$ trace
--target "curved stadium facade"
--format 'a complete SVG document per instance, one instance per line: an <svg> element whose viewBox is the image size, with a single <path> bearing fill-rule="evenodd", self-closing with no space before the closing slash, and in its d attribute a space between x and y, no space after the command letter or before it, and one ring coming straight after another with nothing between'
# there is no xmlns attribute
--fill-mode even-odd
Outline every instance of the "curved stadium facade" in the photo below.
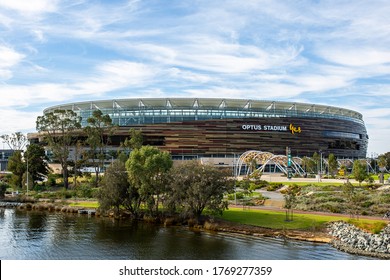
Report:
<svg viewBox="0 0 390 280"><path fill-rule="evenodd" d="M325 155L332 153L341 158L366 158L368 137L362 115L358 112L342 108L313 104L232 99L197 98L155 98L151 99L128 99L82 102L55 106L45 109L44 114L57 109L72 110L82 117L82 125L86 126L88 117L97 109L110 116L115 124L119 127L111 138L112 146L117 146L128 137L130 128L141 129L145 145L153 145L170 152L174 159L214 158L233 158L249 150L258 150L270 152L274 154L285 154L287 145L290 149L293 156L312 156L314 152L320 152Z"/></svg>

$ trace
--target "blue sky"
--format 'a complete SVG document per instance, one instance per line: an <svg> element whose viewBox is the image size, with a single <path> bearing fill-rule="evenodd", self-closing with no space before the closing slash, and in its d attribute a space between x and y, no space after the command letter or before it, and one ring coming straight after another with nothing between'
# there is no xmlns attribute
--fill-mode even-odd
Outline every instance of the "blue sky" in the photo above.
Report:
<svg viewBox="0 0 390 280"><path fill-rule="evenodd" d="M0 135L18 131L35 132L35 119L45 108L56 104L90 100L142 97L219 97L316 103L353 109L363 114L370 138L368 156L390 151L390 1L259 1L161 0L130 1L34 0L0 0Z"/></svg>

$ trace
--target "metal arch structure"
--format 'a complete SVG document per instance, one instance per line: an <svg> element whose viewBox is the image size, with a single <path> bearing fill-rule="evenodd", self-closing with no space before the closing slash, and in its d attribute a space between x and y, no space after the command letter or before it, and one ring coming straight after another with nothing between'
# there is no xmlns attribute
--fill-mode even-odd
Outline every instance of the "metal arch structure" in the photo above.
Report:
<svg viewBox="0 0 390 280"><path fill-rule="evenodd" d="M251 150L246 152L241 155L236 163L236 176L239 176L244 165L248 167L254 162L256 163L256 167L260 165L256 170L263 172L265 168L265 166L271 163L275 164L283 173L287 174L287 164L288 158L284 155L274 155L273 153L260 151L256 150ZM291 166L293 173L301 175L305 175L305 172L301 166L302 162L302 159L298 157L293 157L291 162ZM250 172L250 168L247 168L247 176Z"/></svg>
<svg viewBox="0 0 390 280"><path fill-rule="evenodd" d="M261 164L261 166L271 158L272 158L273 154L269 152L264 152L256 150L250 150L243 153L235 164L236 166L235 171L236 169L236 173L235 175L237 176L241 174L241 170L243 166L244 165L249 166L252 161L256 161L256 164ZM249 174L250 169L248 167L247 174Z"/></svg>
<svg viewBox="0 0 390 280"><path fill-rule="evenodd" d="M341 165L353 167L354 160L352 159L340 159L338 160L337 161L339 166L343 166ZM367 166L367 170L370 172L375 173L375 171L373 167L371 165L370 159L368 158L364 158L366 159L359 159L360 162Z"/></svg>

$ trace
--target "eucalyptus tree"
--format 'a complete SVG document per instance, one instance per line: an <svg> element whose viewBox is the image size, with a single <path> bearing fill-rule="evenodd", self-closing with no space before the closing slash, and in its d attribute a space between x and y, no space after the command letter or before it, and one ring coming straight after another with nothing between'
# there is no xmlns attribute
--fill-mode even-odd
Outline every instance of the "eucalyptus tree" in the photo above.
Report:
<svg viewBox="0 0 390 280"><path fill-rule="evenodd" d="M22 186L23 179L23 175L26 171L26 166L23 160L22 151L18 150L14 152L13 153L9 159L8 164L8 170L12 172L11 180L11 184L14 188L18 189L22 189L23 185Z"/></svg>
<svg viewBox="0 0 390 280"><path fill-rule="evenodd" d="M99 204L101 210L106 211L114 208L115 213L118 214L121 206L123 206L128 209L132 210L132 204L127 205L130 198L129 193L130 184L129 184L126 170L125 163L119 160L116 160L108 167L102 180L102 184L99 190L98 195ZM134 215L134 211L131 211Z"/></svg>
<svg viewBox="0 0 390 280"><path fill-rule="evenodd" d="M206 208L213 212L221 214L226 209L228 205L226 200L224 200L224 195L234 191L234 181L229 176L231 172L209 165L204 165L197 161L188 161L173 168L171 175L172 180L170 185L169 194L169 201L166 203L172 208L180 208L183 214L189 217L198 218Z"/></svg>
<svg viewBox="0 0 390 280"><path fill-rule="evenodd" d="M157 214L161 195L166 192L167 180L167 175L173 164L173 162L169 153L160 151L158 148L150 146L143 146L138 149L133 149L126 163L126 167L128 174L130 183L134 189L139 195L142 202L146 204L150 214Z"/></svg>
<svg viewBox="0 0 390 280"><path fill-rule="evenodd" d="M88 146L89 149L87 154L88 156L89 164L94 168L96 177L95 180L95 186L98 186L99 178L99 174L104 168L104 163L106 159L107 146L110 140L110 136L112 135L114 127L111 117L108 114L104 115L101 110L95 110L92 114L87 120L88 125L84 129L87 138L85 142Z"/></svg>
<svg viewBox="0 0 390 280"><path fill-rule="evenodd" d="M42 181L49 173L51 170L49 167L48 162L48 158L43 147L37 144L32 144L28 146L26 151L24 155L25 159L25 164L27 165L28 162L28 172L27 176L31 175L33 185L38 181ZM26 165L26 170L27 170L27 166Z"/></svg>
<svg viewBox="0 0 390 280"><path fill-rule="evenodd" d="M38 116L36 123L37 130L42 136L44 141L52 153L54 160L61 164L64 186L67 190L69 185L68 180L69 173L68 170L68 160L71 148L76 142L75 132L81 129L81 118L74 112L70 110L54 110L54 111L47 113L42 116Z"/></svg>
<svg viewBox="0 0 390 280"><path fill-rule="evenodd" d="M15 132L17 133L7 134L1 135L0 138L1 139L6 143L11 150L20 151L24 150L28 142L27 136L24 134L20 132Z"/></svg>

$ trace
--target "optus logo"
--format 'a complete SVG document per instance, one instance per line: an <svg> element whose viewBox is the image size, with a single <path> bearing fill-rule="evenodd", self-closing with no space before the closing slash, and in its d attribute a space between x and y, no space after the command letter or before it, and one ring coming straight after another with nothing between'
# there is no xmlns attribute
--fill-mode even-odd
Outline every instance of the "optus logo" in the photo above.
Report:
<svg viewBox="0 0 390 280"><path fill-rule="evenodd" d="M290 124L289 128L292 134L299 133L301 133L301 127L296 127L292 124Z"/></svg>

